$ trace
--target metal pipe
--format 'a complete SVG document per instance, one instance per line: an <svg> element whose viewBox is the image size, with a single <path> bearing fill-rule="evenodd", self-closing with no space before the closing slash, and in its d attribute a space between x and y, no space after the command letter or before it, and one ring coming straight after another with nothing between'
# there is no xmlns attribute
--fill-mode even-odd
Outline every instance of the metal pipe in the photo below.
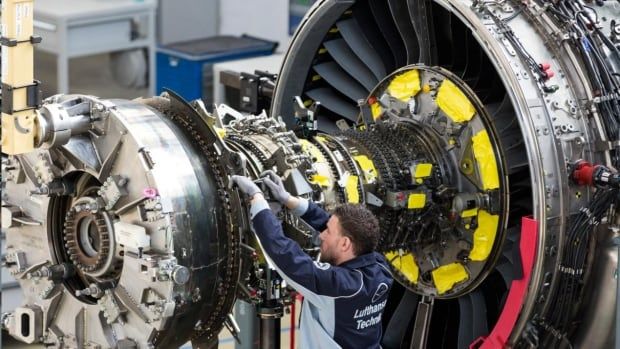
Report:
<svg viewBox="0 0 620 349"><path fill-rule="evenodd" d="M280 339L281 323L280 318L260 318L260 349L267 349L280 348Z"/></svg>

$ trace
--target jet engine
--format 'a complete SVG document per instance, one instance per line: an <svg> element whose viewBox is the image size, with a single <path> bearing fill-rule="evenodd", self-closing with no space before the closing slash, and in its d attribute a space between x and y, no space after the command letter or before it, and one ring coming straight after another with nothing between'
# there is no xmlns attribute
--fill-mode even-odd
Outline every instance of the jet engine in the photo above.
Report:
<svg viewBox="0 0 620 349"><path fill-rule="evenodd" d="M614 339L615 297L618 250L615 245L618 162L620 3L609 1L486 1L325 0L317 2L296 32L275 85L270 112L247 116L222 104L209 114L201 101L186 101L171 91L155 97L133 100L107 100L79 94L53 96L37 107L32 127L26 127L3 95L3 142L32 134L33 151L8 151L2 160L2 227L7 237L7 252L2 261L24 290L24 305L2 317L2 325L18 340L56 347L170 348L191 340L196 346L214 341L222 328L237 329L231 311L236 298L261 306L289 303L287 286L270 269L251 230L245 199L231 185L230 176L244 174L259 180L265 169L278 172L289 191L330 208L343 202L365 204L379 217L382 236L377 250L385 256L396 278L383 318L385 348L545 347L609 347ZM273 202L286 233L314 257L317 252L313 229Z"/></svg>

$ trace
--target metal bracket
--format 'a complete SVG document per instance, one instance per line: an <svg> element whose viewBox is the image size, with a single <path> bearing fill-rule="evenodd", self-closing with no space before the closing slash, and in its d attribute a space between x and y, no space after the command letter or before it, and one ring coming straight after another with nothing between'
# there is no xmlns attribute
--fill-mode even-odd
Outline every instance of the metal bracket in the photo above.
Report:
<svg viewBox="0 0 620 349"><path fill-rule="evenodd" d="M40 43L42 40L41 36L36 35L32 35L28 40L24 40L18 41L17 39L5 37L0 37L0 44L1 46L14 47L18 45L19 44L25 43L36 44Z"/></svg>
<svg viewBox="0 0 620 349"><path fill-rule="evenodd" d="M42 93L39 87L41 83L38 80L34 80L32 84L30 84L19 86L13 86L3 83L2 82L1 88L3 96L1 109L3 114L12 114L18 112L40 108L42 104ZM26 89L27 101L26 100L27 107L22 109L13 109L13 95L15 90Z"/></svg>

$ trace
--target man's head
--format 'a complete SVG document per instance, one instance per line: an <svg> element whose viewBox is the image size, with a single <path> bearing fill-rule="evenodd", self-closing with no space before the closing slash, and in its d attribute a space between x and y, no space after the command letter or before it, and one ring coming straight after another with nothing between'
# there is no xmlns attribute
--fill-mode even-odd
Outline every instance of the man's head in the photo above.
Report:
<svg viewBox="0 0 620 349"><path fill-rule="evenodd" d="M379 238L379 225L375 216L366 207L359 205L346 204L337 207L328 221L326 229L320 234L321 244L321 261L331 263L329 264L338 265L357 256L371 252L376 248Z"/></svg>

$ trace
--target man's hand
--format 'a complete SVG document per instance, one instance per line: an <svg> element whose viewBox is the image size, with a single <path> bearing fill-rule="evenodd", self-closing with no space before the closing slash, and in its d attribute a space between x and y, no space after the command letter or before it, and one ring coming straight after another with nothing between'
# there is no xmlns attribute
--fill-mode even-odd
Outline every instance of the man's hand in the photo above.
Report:
<svg viewBox="0 0 620 349"><path fill-rule="evenodd" d="M265 171L260 175L263 179L263 183L267 186L270 192L272 197L283 205L287 205L288 202L291 197L291 194L287 192L284 186L280 177L272 170L267 170L269 171Z"/></svg>
<svg viewBox="0 0 620 349"><path fill-rule="evenodd" d="M254 197L255 194L262 193L261 189L248 177L244 176L233 175L231 178L231 181L238 186L239 190L245 194L250 198Z"/></svg>

